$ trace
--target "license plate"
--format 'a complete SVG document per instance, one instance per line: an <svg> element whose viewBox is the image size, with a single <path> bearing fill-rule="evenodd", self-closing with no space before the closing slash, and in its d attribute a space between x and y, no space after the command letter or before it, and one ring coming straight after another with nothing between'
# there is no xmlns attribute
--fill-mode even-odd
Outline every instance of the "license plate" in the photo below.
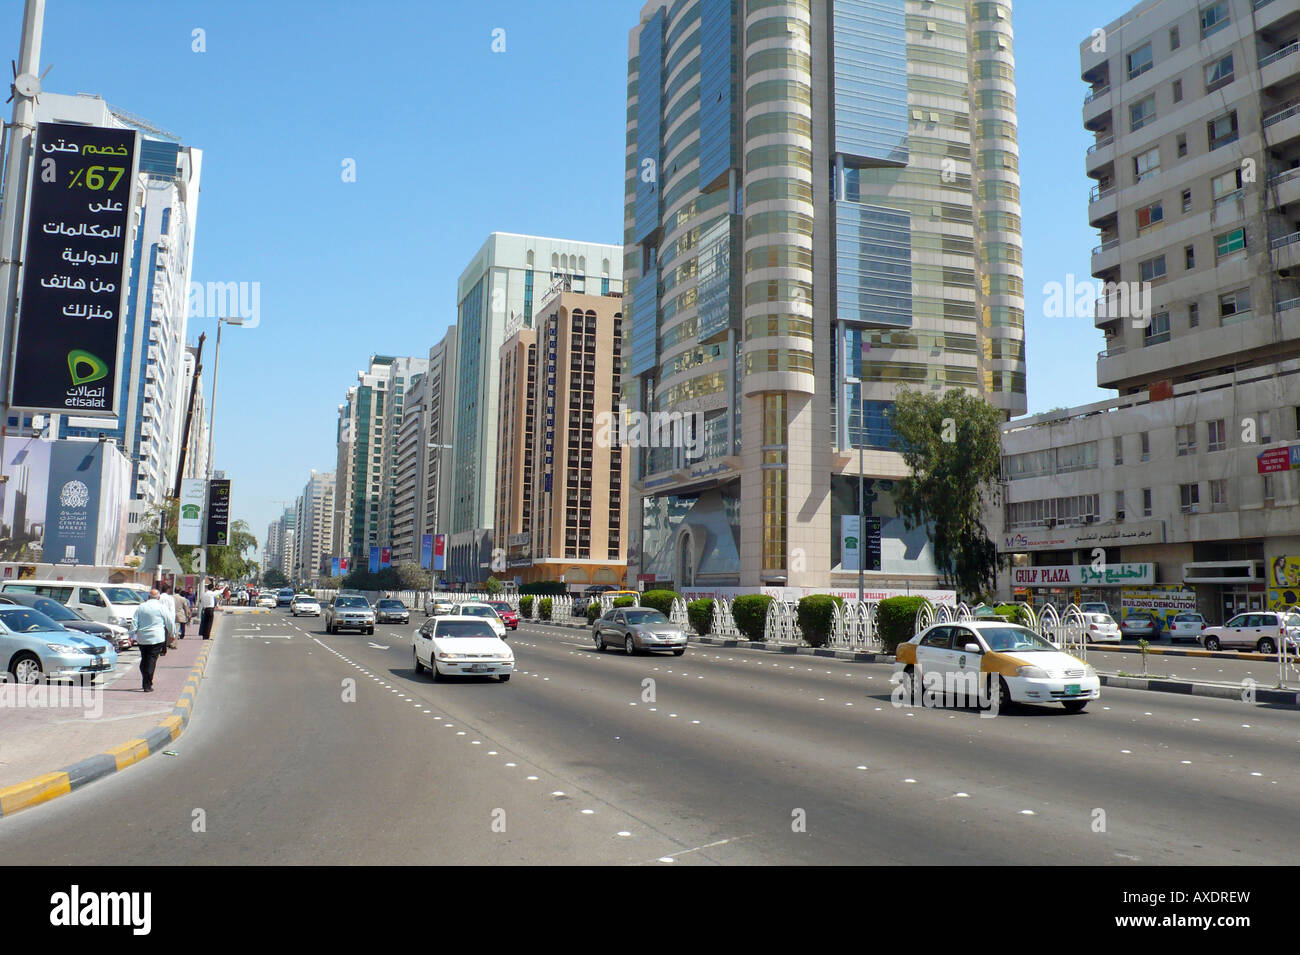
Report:
<svg viewBox="0 0 1300 955"><path fill-rule="evenodd" d="M1077 695L1081 692L1079 684L1070 684L1065 686L1066 694Z"/></svg>
<svg viewBox="0 0 1300 955"><path fill-rule="evenodd" d="M493 669L490 665L482 664L474 664L468 668L470 672L486 672Z"/></svg>

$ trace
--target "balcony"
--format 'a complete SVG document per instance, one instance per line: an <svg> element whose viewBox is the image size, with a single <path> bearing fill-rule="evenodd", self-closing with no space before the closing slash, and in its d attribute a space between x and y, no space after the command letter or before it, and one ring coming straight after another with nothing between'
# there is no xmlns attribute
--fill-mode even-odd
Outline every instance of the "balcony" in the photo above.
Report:
<svg viewBox="0 0 1300 955"><path fill-rule="evenodd" d="M1291 102L1264 116L1262 123L1270 148L1276 148L1286 143L1300 139L1300 102Z"/></svg>
<svg viewBox="0 0 1300 955"><path fill-rule="evenodd" d="M1120 240L1116 238L1101 243L1092 250L1091 270L1093 275L1096 276L1109 270L1118 267L1120 260L1119 252Z"/></svg>
<svg viewBox="0 0 1300 955"><path fill-rule="evenodd" d="M1295 55L1300 52L1300 40L1259 58L1260 78L1260 86L1266 90L1279 84L1300 70L1300 58Z"/></svg>
<svg viewBox="0 0 1300 955"><path fill-rule="evenodd" d="M1270 183L1270 202L1272 208L1278 209L1300 201L1300 168L1285 171L1271 178Z"/></svg>
<svg viewBox="0 0 1300 955"><path fill-rule="evenodd" d="M1300 11L1292 3L1276 3L1272 0L1255 0L1254 5L1255 13L1253 27L1257 33L1272 28L1277 28L1285 21L1300 21ZM1294 26L1294 23L1288 22L1287 27Z"/></svg>
<svg viewBox="0 0 1300 955"><path fill-rule="evenodd" d="M1286 268L1294 269L1300 266L1300 231L1274 238L1271 243L1275 268L1281 269Z"/></svg>
<svg viewBox="0 0 1300 955"><path fill-rule="evenodd" d="M1107 85L1088 92L1085 97L1083 108L1083 124L1086 129L1095 132L1099 130L1109 128L1113 121L1111 114L1112 100L1111 95L1111 88Z"/></svg>
<svg viewBox="0 0 1300 955"><path fill-rule="evenodd" d="M1115 141L1113 136L1108 136L1089 146L1086 157L1086 169L1089 176L1100 178L1096 173L1109 164L1113 164L1115 156Z"/></svg>
<svg viewBox="0 0 1300 955"><path fill-rule="evenodd" d="M1117 214L1118 206L1117 189L1113 184L1104 187L1097 185L1090 190L1089 195L1088 217L1090 225L1100 228L1105 221L1114 219Z"/></svg>

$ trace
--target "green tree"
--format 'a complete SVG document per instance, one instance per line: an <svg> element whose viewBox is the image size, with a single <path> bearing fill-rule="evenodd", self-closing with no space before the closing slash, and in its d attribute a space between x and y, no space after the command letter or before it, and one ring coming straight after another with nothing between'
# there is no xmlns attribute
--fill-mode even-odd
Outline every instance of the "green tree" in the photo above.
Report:
<svg viewBox="0 0 1300 955"><path fill-rule="evenodd" d="M222 546L209 546L208 551L207 575L223 579L239 580L253 575L257 570L257 565L248 555L258 548L258 543L246 521L236 520L230 524L228 536L229 544Z"/></svg>
<svg viewBox="0 0 1300 955"><path fill-rule="evenodd" d="M908 529L928 524L936 563L944 578L967 598L978 598L994 590L1000 558L982 520L1000 469L1000 413L984 400L959 389L950 389L941 397L905 389L897 392L893 424L898 437L896 445L912 474L896 483L895 501Z"/></svg>
<svg viewBox="0 0 1300 955"><path fill-rule="evenodd" d="M496 596L502 593L504 588L500 580L494 576L490 576L483 586L483 591L490 596Z"/></svg>
<svg viewBox="0 0 1300 955"><path fill-rule="evenodd" d="M271 568L262 576L261 585L267 588L272 588L277 589L289 586L290 582L289 578L278 568Z"/></svg>
<svg viewBox="0 0 1300 955"><path fill-rule="evenodd" d="M429 590L430 582L430 573L422 568L415 561L406 561L397 565L394 569L399 586L390 589L416 591Z"/></svg>
<svg viewBox="0 0 1300 955"><path fill-rule="evenodd" d="M172 501L165 508L155 505L151 507L146 519L146 524L137 537L137 547L143 547L145 553L155 554L158 543L160 519L166 514L166 539L186 573L192 573L195 565L195 554L199 548L190 546L182 547L177 544L179 502Z"/></svg>

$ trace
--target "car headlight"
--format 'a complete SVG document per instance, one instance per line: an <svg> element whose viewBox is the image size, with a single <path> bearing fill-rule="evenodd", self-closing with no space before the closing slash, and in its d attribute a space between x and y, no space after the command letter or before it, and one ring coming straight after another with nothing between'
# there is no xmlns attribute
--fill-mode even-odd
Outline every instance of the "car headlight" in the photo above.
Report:
<svg viewBox="0 0 1300 955"><path fill-rule="evenodd" d="M121 616L110 617L109 623L125 628L129 628L134 623L133 618Z"/></svg>
<svg viewBox="0 0 1300 955"><path fill-rule="evenodd" d="M57 653L74 654L85 654L87 651L79 647L61 644L49 643L46 646L51 650Z"/></svg>
<svg viewBox="0 0 1300 955"><path fill-rule="evenodd" d="M1016 673L1017 677L1027 678L1044 679L1049 678L1049 674L1045 669L1035 666L1022 666L1017 668Z"/></svg>

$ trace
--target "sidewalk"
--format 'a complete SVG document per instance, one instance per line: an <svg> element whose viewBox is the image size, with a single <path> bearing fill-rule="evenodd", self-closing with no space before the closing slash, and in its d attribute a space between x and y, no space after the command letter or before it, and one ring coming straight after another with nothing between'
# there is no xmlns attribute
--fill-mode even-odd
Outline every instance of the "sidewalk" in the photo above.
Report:
<svg viewBox="0 0 1300 955"><path fill-rule="evenodd" d="M52 798L124 768L165 746L184 730L212 647L224 630L222 614L216 620L213 640L203 641L194 625L185 639L157 660L153 693L142 693L138 650L120 651L116 669L90 688L56 683L34 686L0 685L0 798L0 817Z"/></svg>

